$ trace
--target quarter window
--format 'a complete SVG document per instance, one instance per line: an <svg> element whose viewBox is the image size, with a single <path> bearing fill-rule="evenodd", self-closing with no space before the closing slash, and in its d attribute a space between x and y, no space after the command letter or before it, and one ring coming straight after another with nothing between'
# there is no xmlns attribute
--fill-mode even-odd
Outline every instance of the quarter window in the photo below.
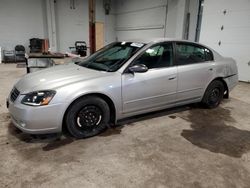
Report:
<svg viewBox="0 0 250 188"><path fill-rule="evenodd" d="M137 60L136 59L134 64L143 64L147 66L149 70L150 69L157 68L162 68L171 66L173 61L173 48L171 43L167 43L165 44L158 45L148 48Z"/></svg>
<svg viewBox="0 0 250 188"><path fill-rule="evenodd" d="M201 46L191 44L181 43L177 43L176 46L177 60L177 64L180 65L190 64L202 62L209 61L213 59L211 51Z"/></svg>
<svg viewBox="0 0 250 188"><path fill-rule="evenodd" d="M213 54L209 49L205 48L206 61L213 61Z"/></svg>

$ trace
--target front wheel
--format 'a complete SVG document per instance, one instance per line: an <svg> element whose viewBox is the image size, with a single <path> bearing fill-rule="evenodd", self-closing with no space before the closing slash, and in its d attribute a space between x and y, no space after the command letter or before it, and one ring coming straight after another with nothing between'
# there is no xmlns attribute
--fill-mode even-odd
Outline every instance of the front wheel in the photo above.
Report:
<svg viewBox="0 0 250 188"><path fill-rule="evenodd" d="M97 97L89 96L84 98L80 99L73 103L69 109L66 115L65 120L66 126L71 135L77 138L85 138L97 135L106 129L110 119L110 110L108 104L102 99Z"/></svg>
<svg viewBox="0 0 250 188"><path fill-rule="evenodd" d="M218 80L215 80L211 82L207 88L203 98L202 101L203 104L208 108L215 108L219 105L223 98L224 92L225 91L224 86L222 82Z"/></svg>

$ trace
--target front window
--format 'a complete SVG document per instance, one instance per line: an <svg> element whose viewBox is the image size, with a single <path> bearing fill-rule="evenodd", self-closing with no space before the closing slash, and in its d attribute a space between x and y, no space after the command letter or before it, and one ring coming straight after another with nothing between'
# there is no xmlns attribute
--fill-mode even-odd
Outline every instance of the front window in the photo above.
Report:
<svg viewBox="0 0 250 188"><path fill-rule="evenodd" d="M138 64L142 64L146 65L148 69L162 68L169 67L173 65L173 48L171 43L161 43L163 44L153 46L148 49L137 59L135 61L133 64L133 65Z"/></svg>
<svg viewBox="0 0 250 188"><path fill-rule="evenodd" d="M105 47L99 51L90 56L90 57L86 59L82 62L78 63L79 66L81 66L92 69L103 71L112 72L116 71L130 58L139 50L144 46L146 45L141 43L123 42L117 42L109 45Z"/></svg>

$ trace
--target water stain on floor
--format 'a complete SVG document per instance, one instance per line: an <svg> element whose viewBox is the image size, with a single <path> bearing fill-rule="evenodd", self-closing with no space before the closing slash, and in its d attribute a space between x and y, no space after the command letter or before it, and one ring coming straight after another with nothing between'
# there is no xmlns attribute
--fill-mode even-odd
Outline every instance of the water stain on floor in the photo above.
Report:
<svg viewBox="0 0 250 188"><path fill-rule="evenodd" d="M32 135L26 134L21 131L15 127L11 122L8 127L8 130L9 134L13 136L26 143L28 143L32 142L32 141L34 138Z"/></svg>
<svg viewBox="0 0 250 188"><path fill-rule="evenodd" d="M209 110L205 109L194 108L189 111L189 115L185 118L185 117L182 118L190 122L191 122L191 126L192 130L183 130L181 134L182 136L193 144L201 148L206 149L212 152L224 154L232 157L239 158L245 153L250 151L250 131L242 130L232 126L230 126L234 123L236 123L235 119L231 115L230 109L221 108L223 107L217 107L219 108Z"/></svg>
<svg viewBox="0 0 250 188"><path fill-rule="evenodd" d="M57 149L61 147L72 143L73 141L74 143L74 139L69 137L67 138L62 139L60 138L54 141L49 143L41 149L44 151L49 151Z"/></svg>
<svg viewBox="0 0 250 188"><path fill-rule="evenodd" d="M169 115L169 118L174 119L176 119L176 116L175 115L171 115L170 117Z"/></svg>
<svg viewBox="0 0 250 188"><path fill-rule="evenodd" d="M75 156L71 154L71 150L64 150L64 147L74 142L75 141L73 138L64 136L57 134L35 135L30 135L19 131L15 126L10 123L8 126L8 146L17 151L19 156L20 156L25 160L33 161L35 162L39 161L41 163L46 163L51 162L51 164L54 164L64 162L68 162L75 161ZM53 154L55 149L58 154L58 155Z"/></svg>
<svg viewBox="0 0 250 188"><path fill-rule="evenodd" d="M11 135L26 143L47 143L47 145L42 148L45 151L47 151L59 148L61 146L63 146L71 143L75 140L73 138L69 137L62 136L61 134L48 134L36 135L32 135L24 133L18 129L11 123L10 123L8 127L8 131L10 135Z"/></svg>
<svg viewBox="0 0 250 188"><path fill-rule="evenodd" d="M108 129L99 135L99 136L104 137L115 135L117 135L121 134L123 126L118 126L120 127L115 126L117 127L113 127Z"/></svg>
<svg viewBox="0 0 250 188"><path fill-rule="evenodd" d="M190 105L181 106L177 107L169 108L157 111L146 113L138 115L137 115L123 119L118 121L117 125L120 126L128 125L131 126L136 125L137 122L148 120L161 117L168 116L173 119L174 119L178 116L172 115L173 114L189 110L192 106L197 106L193 104Z"/></svg>

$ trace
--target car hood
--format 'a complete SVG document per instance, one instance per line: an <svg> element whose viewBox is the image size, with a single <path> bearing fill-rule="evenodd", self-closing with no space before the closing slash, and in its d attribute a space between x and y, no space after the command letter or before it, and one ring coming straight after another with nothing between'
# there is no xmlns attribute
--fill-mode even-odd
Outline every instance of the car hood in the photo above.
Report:
<svg viewBox="0 0 250 188"><path fill-rule="evenodd" d="M25 75L24 77L19 80L15 86L19 91L23 94L34 91L48 89L54 89L70 84L91 79L103 77L107 76L108 72L98 71L82 67L72 63L70 64L64 65L60 65L33 73Z"/></svg>

